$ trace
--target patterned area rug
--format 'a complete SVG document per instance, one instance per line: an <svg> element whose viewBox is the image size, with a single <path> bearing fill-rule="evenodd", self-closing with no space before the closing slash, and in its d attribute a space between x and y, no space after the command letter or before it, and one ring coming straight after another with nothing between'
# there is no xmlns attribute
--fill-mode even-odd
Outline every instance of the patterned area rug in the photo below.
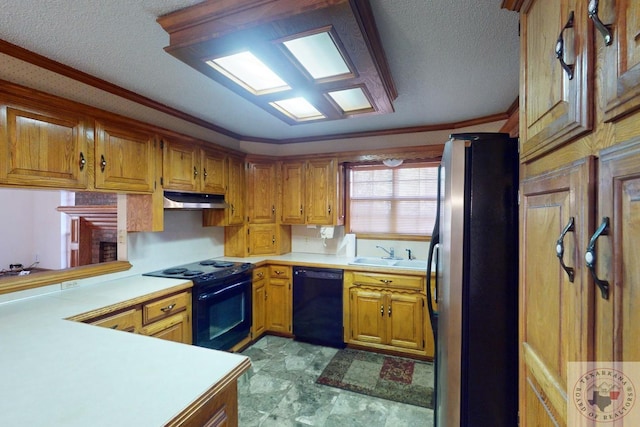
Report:
<svg viewBox="0 0 640 427"><path fill-rule="evenodd" d="M433 367L431 363L351 349L344 349L337 352L318 378L315 383L326 385L385 399L433 409L432 397L433 393Z"/></svg>

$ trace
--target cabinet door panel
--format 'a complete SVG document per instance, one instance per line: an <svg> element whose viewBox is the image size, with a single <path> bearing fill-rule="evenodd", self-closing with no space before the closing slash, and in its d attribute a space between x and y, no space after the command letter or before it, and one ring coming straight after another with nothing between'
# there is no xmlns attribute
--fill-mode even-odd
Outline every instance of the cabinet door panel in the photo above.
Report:
<svg viewBox="0 0 640 427"><path fill-rule="evenodd" d="M200 170L199 151L191 143L180 143L173 141L165 141L163 168L164 188L167 189L183 191L199 191Z"/></svg>
<svg viewBox="0 0 640 427"><path fill-rule="evenodd" d="M352 340L360 341L369 343L386 344L385 328L386 322L386 316L385 295L382 291L353 288L350 292L350 307L351 319L350 323Z"/></svg>
<svg viewBox="0 0 640 427"><path fill-rule="evenodd" d="M604 23L612 23L611 28L613 32L613 45L603 47L604 59L602 67L603 75L602 84L606 102L605 111L605 121L614 120L640 108L640 41L638 37L640 33L640 17L634 0L612 0L607 2L601 2L601 15ZM604 44L600 35L596 34L599 44Z"/></svg>
<svg viewBox="0 0 640 427"><path fill-rule="evenodd" d="M249 225L249 255L263 255L276 253L277 244L277 240L276 232L278 227L274 224L261 224L257 225Z"/></svg>
<svg viewBox="0 0 640 427"><path fill-rule="evenodd" d="M86 125L83 119L72 115L7 106L3 106L0 115L0 128L2 132L0 144L0 181L12 184L68 188L87 188L87 166L83 165L81 171L81 157L88 161L86 133Z"/></svg>
<svg viewBox="0 0 640 427"><path fill-rule="evenodd" d="M275 204L276 206L276 191L277 187L276 178L276 165L273 161L263 163L251 163L249 167L249 194L250 198L249 213L249 222L255 224L275 223L276 213Z"/></svg>
<svg viewBox="0 0 640 427"><path fill-rule="evenodd" d="M637 303L640 298L640 213L640 137L635 141L603 151L600 160L599 217L610 217L610 229L608 234L601 236L596 243L597 261L596 271L599 278L609 282L610 290L609 300L605 300L600 297L600 292L596 291L597 310L598 316L596 325L598 360L634 361L640 360L640 342L638 338L638 330L640 323L640 312Z"/></svg>
<svg viewBox="0 0 640 427"><path fill-rule="evenodd" d="M141 330L142 334L158 338L181 343L190 344L192 343L192 339L191 324L188 312L183 312L151 324Z"/></svg>
<svg viewBox="0 0 640 427"><path fill-rule="evenodd" d="M424 349L424 297L420 295L408 295L397 293L388 294L387 312L389 325L388 329L389 344L398 347L420 350Z"/></svg>
<svg viewBox="0 0 640 427"><path fill-rule="evenodd" d="M152 192L154 184L155 170L154 136L145 132L132 130L124 125L118 125L96 122L95 160L94 164L95 172L95 188L129 191Z"/></svg>
<svg viewBox="0 0 640 427"><path fill-rule="evenodd" d="M306 206L307 224L330 225L334 223L334 218L338 207L335 205L336 197L336 181L335 160L321 160L315 161L308 161Z"/></svg>
<svg viewBox="0 0 640 427"><path fill-rule="evenodd" d="M592 101L592 85L589 80L592 52L592 33L587 25L586 2L575 0L533 0L521 13L521 53L520 134L522 142L521 155L523 159L532 159L561 145L592 129L591 107ZM564 59L566 63L573 64L573 77L569 78L555 55L556 41L561 32L564 40ZM573 26L561 31L570 18L570 12L574 13Z"/></svg>
<svg viewBox="0 0 640 427"><path fill-rule="evenodd" d="M287 162L283 163L281 168L282 178L282 197L281 220L283 224L305 224L304 212L305 208L305 194L306 190L305 185L305 161Z"/></svg>
<svg viewBox="0 0 640 427"><path fill-rule="evenodd" d="M252 304L252 317L253 321L252 338L255 339L262 335L265 331L266 327L266 293L265 278L253 283Z"/></svg>
<svg viewBox="0 0 640 427"><path fill-rule="evenodd" d="M274 332L287 333L291 333L291 293L290 280L286 279L277 279L271 278L267 286L267 329Z"/></svg>
<svg viewBox="0 0 640 427"><path fill-rule="evenodd" d="M202 150L202 188L204 193L222 194L226 194L227 184L226 159L224 155L207 150Z"/></svg>
<svg viewBox="0 0 640 427"><path fill-rule="evenodd" d="M583 256L593 221L592 209L593 197L590 187L593 180L593 158L588 158L582 161L551 173L525 180L522 184L521 226L520 305L520 317L521 363L520 370L521 414L537 410L529 406L534 395L541 399L539 405L552 407L549 413L558 414L566 423L567 401L566 394L567 362L589 360L593 355L592 337L586 325L593 324L593 290L587 286L588 274L583 262ZM573 216L575 229L564 236L564 263L575 270L574 282L570 281L568 275L560 265L556 253L556 241Z"/></svg>
<svg viewBox="0 0 640 427"><path fill-rule="evenodd" d="M242 225L244 221L245 209L245 175L244 162L238 158L229 157L228 162L229 171L228 182L229 188L226 195L226 199L230 206L229 208L225 210L227 215L227 225Z"/></svg>

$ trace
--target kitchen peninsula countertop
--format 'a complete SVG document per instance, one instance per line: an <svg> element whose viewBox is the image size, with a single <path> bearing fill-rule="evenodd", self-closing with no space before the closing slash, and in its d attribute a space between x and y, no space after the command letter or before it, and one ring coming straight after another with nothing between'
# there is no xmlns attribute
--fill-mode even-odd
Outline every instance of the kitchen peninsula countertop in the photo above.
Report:
<svg viewBox="0 0 640 427"><path fill-rule="evenodd" d="M230 376L237 377L251 365L247 357L94 326L64 319L92 310L164 291L186 289L192 282L142 276L131 277L60 291L0 304L0 357L3 397L0 401L0 426L19 426L161 426L170 421L202 395Z"/></svg>
<svg viewBox="0 0 640 427"><path fill-rule="evenodd" d="M151 337L107 329L65 319L102 308L164 292L177 291L191 287L190 281L134 275L123 278L66 290L52 289L47 293L0 304L0 365L2 369L2 386L4 398L0 399L0 425L15 426L39 425L73 427L97 426L161 426L168 422L226 377L239 375L249 367L250 361L244 356L171 342ZM222 257L216 259L252 263L257 266L276 263L364 271L424 275L423 271L417 270L351 265L352 258L333 255L305 253L290 253L285 255L242 258Z"/></svg>

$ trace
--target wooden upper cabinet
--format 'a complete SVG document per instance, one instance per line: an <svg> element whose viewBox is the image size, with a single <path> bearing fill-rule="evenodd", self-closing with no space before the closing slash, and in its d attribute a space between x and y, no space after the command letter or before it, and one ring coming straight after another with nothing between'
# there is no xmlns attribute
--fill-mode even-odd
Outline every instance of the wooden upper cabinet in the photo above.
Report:
<svg viewBox="0 0 640 427"><path fill-rule="evenodd" d="M604 35L599 32L596 24L595 36L599 46L603 46L604 58L602 66L603 80L602 84L606 104L604 114L605 121L612 121L640 108L640 14L634 0L609 0L600 2L599 15L601 22L606 25L611 32L611 43L607 46L604 40Z"/></svg>
<svg viewBox="0 0 640 427"><path fill-rule="evenodd" d="M341 219L338 216L339 206L337 170L337 163L336 159L321 159L308 161L307 172L306 199L307 203L306 214L306 221L309 224L324 225L332 225L341 223Z"/></svg>
<svg viewBox="0 0 640 427"><path fill-rule="evenodd" d="M226 199L229 205L227 212L227 225L241 225L244 223L245 209L245 168L243 159L228 156L228 189L226 195Z"/></svg>
<svg viewBox="0 0 640 427"><path fill-rule="evenodd" d="M249 223L256 224L270 224L276 222L277 184L277 163L272 161L267 161L263 162L250 162L248 176L249 181L248 185L249 189L249 214Z"/></svg>
<svg viewBox="0 0 640 427"><path fill-rule="evenodd" d="M137 192L153 192L155 177L156 142L155 135L151 133L128 124L120 124L95 121L95 148L94 153L95 187L101 189L117 190Z"/></svg>
<svg viewBox="0 0 640 427"><path fill-rule="evenodd" d="M225 194L227 190L227 182L228 178L227 173L227 168L226 155L211 149L201 149L201 167L202 171L201 176L201 187L203 192L215 194Z"/></svg>
<svg viewBox="0 0 640 427"><path fill-rule="evenodd" d="M285 224L305 224L305 183L306 161L287 161L282 163L281 168L282 185L281 208L281 222Z"/></svg>
<svg viewBox="0 0 640 427"><path fill-rule="evenodd" d="M200 165L200 148L190 141L181 141L167 138L163 140L163 188L171 190L193 192L198 192L201 172Z"/></svg>
<svg viewBox="0 0 640 427"><path fill-rule="evenodd" d="M202 148L193 141L184 141L176 139L166 138L163 141L163 188L170 190L192 192L197 192L217 194L225 194L227 189L227 172L226 155L212 149Z"/></svg>
<svg viewBox="0 0 640 427"><path fill-rule="evenodd" d="M25 107L3 102L0 107L0 182L15 185L80 189L87 189L88 181L87 174L89 158L87 135L88 126L87 119L82 116L50 108Z"/></svg>
<svg viewBox="0 0 640 427"><path fill-rule="evenodd" d="M536 158L570 141L592 129L593 73L593 35L587 15L587 1L577 0L531 0L522 7L520 14L521 36L520 115L521 158L526 161ZM563 41L563 47L559 60L556 56L559 36Z"/></svg>
<svg viewBox="0 0 640 427"><path fill-rule="evenodd" d="M342 180L340 178L340 169L335 158L328 159L296 160L283 162L281 168L282 193L280 198L282 211L281 222L287 224L339 225L344 221Z"/></svg>

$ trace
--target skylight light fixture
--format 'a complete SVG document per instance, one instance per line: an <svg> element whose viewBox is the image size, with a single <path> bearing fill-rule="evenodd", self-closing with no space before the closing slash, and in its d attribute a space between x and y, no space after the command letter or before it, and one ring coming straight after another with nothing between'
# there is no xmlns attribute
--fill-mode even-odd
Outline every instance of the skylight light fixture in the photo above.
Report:
<svg viewBox="0 0 640 427"><path fill-rule="evenodd" d="M351 113L361 111L371 111L373 107L362 88L357 87L347 89L329 92L328 94L345 113Z"/></svg>
<svg viewBox="0 0 640 427"><path fill-rule="evenodd" d="M238 53L209 60L206 63L252 93L257 95L261 94L281 91L290 89L289 85L274 72L250 51L244 51Z"/></svg>
<svg viewBox="0 0 640 427"><path fill-rule="evenodd" d="M301 121L321 119L325 118L325 116L303 97L296 97L278 101L270 102L272 106L293 119L297 121Z"/></svg>
<svg viewBox="0 0 640 427"><path fill-rule="evenodd" d="M351 71L341 53L338 49L333 39L328 31L325 31L306 36L298 37L283 42L283 44L306 70L310 74L313 79L317 80L344 75L351 76Z"/></svg>
<svg viewBox="0 0 640 427"><path fill-rule="evenodd" d="M170 44L164 50L208 77L290 125L295 125L350 118L372 114L388 114L394 111L392 102L397 98L397 93L383 49L369 0L268 0L251 0L221 1L207 0L159 17L158 22L170 36ZM305 96L306 100L295 97Z"/></svg>

